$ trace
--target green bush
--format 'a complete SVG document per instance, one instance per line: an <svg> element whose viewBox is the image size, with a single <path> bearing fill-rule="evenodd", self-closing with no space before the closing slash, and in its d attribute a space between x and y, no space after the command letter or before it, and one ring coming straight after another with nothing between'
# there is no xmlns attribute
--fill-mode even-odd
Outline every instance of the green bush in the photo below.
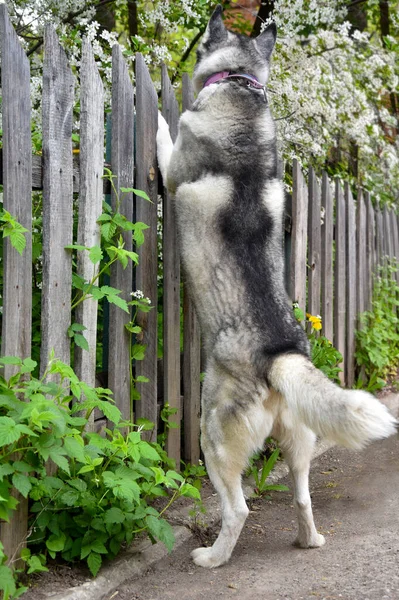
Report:
<svg viewBox="0 0 399 600"><path fill-rule="evenodd" d="M357 385L373 391L384 387L387 376L395 373L399 363L399 328L398 324L399 290L395 277L398 267L397 262L388 262L385 266L381 267L378 274L374 279L372 309L363 313L360 317L360 328L356 333L356 351L355 355L358 366L362 369L366 377L359 377Z"/></svg>
<svg viewBox="0 0 399 600"><path fill-rule="evenodd" d="M170 551L174 542L173 530L164 517L165 510L179 497L184 496L200 500L199 491L177 472L164 466L170 462L160 444L143 441L141 431L152 429L153 424L143 419L133 423L121 420L121 412L113 403L110 390L91 387L79 380L70 367L52 358L41 380L31 376L37 364L32 359L0 358L0 364L15 365L17 372L8 381L0 376L0 518L9 522L19 502L12 494L14 488L25 498L30 499L30 518L28 540L20 540L21 545L26 541L35 551L24 550L22 556L31 572L45 569L44 564L46 557L61 556L65 561L85 560L92 574L96 576L104 557L113 558L124 544L129 544L138 533L147 533L152 541L161 540ZM15 597L19 592L5 562L4 552L0 549L0 570L8 574L0 579L0 588L4 593L4 599ZM101 435L87 430L90 415L95 408L100 410L114 428L105 428ZM159 509L152 506L154 499L164 498ZM55 463L56 469L49 470L49 462Z"/></svg>

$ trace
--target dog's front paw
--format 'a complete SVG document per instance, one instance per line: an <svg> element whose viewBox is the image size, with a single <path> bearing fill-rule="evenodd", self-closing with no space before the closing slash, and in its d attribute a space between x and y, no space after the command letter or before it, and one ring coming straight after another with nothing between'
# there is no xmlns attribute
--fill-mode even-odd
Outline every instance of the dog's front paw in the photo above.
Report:
<svg viewBox="0 0 399 600"><path fill-rule="evenodd" d="M227 562L228 558L217 555L214 551L212 547L201 547L192 551L191 556L195 564L202 567L207 568L212 568L217 567Z"/></svg>
<svg viewBox="0 0 399 600"><path fill-rule="evenodd" d="M298 536L294 542L294 545L301 548L307 549L311 548L315 548L323 546L326 542L326 541L323 535L316 533L309 538Z"/></svg>

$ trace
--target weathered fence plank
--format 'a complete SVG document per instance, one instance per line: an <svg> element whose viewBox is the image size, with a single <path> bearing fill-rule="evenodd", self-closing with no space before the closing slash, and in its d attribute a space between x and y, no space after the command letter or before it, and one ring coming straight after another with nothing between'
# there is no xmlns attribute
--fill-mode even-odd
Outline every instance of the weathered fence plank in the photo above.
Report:
<svg viewBox="0 0 399 600"><path fill-rule="evenodd" d="M383 264L383 259L385 254L384 239L383 217L380 208L377 202L375 213L375 224L376 246L376 269Z"/></svg>
<svg viewBox="0 0 399 600"><path fill-rule="evenodd" d="M70 339L66 333L71 321L71 293L72 271L71 252L64 247L72 243L73 207L72 152L72 118L74 99L74 78L65 54L51 25L47 25L45 30L42 109L43 121L43 270L41 372L43 373L52 349L57 358L69 364L70 358Z"/></svg>
<svg viewBox="0 0 399 600"><path fill-rule="evenodd" d="M343 361L341 365L343 371L340 375L340 379L344 384L345 378L345 374L346 340L345 336L346 330L346 225L345 202L341 184L337 178L335 184L336 219L335 236L335 257L334 280L334 346L339 350L343 357Z"/></svg>
<svg viewBox="0 0 399 600"><path fill-rule="evenodd" d="M32 170L31 149L31 134L30 71L29 62L20 45L16 34L9 20L6 5L0 4L0 31L2 64L1 68L3 149L3 207L26 228L26 246L21 255L11 246L9 237L4 239L3 252L3 291L2 340L1 355L25 358L31 356L32 282L32 245L31 174ZM14 561L25 544L27 531L28 502L20 494L14 493L20 502L10 523L0 523L0 537L10 563ZM4 374L7 379L13 374L15 367L6 364Z"/></svg>
<svg viewBox="0 0 399 600"><path fill-rule="evenodd" d="M183 291L184 296L183 307L183 346L184 350L183 361L183 379L184 401L183 409L184 421L184 459L193 464L197 463L200 457L200 396L201 392L200 381L201 359L200 327L194 306L188 294L185 285ZM184 73L182 83L182 101L183 111L190 109L194 101L194 91L189 75Z"/></svg>
<svg viewBox="0 0 399 600"><path fill-rule="evenodd" d="M43 190L42 156L36 155L32 155L32 179L31 190ZM80 173L79 156L73 155L73 193L79 194L80 190ZM3 184L3 172L2 168L3 156L3 149L0 147L0 184ZM103 180L103 193L106 194L111 192L111 187L108 180Z"/></svg>
<svg viewBox="0 0 399 600"><path fill-rule="evenodd" d="M375 272L376 262L375 237L375 216L369 192L365 192L366 208L366 219L367 231L366 235L367 271L367 283L365 303L365 310L370 310L372 298L373 274Z"/></svg>
<svg viewBox="0 0 399 600"><path fill-rule="evenodd" d="M346 226L346 320L346 347L345 378L347 387L353 387L355 379L355 345L356 311L357 301L356 294L357 289L356 282L356 266L357 262L356 247L356 215L353 197L348 183L345 181Z"/></svg>
<svg viewBox="0 0 399 600"><path fill-rule="evenodd" d="M307 249L308 202L308 196L302 172L298 162L295 158L293 164L293 184L292 207L292 221L293 225L292 230L291 270L291 296L292 300L298 302L300 308L305 312L306 308L306 271Z"/></svg>
<svg viewBox="0 0 399 600"><path fill-rule="evenodd" d="M393 232L391 227L390 212L386 204L383 209L383 229L384 245L385 255L391 259L393 256Z"/></svg>
<svg viewBox="0 0 399 600"><path fill-rule="evenodd" d="M126 64L119 46L114 44L112 51L112 119L111 142L111 171L117 177L113 180L117 194L112 188L111 197L111 204L114 211L118 211L130 221L133 221L133 193L121 193L120 188L133 188L134 178L134 92ZM129 323L131 315L113 304L109 304L109 329L108 384L114 395L115 401L125 419L131 419L132 415L130 376L131 352L130 335L125 326ZM120 297L127 301L131 300L130 294L133 288L133 270L130 264L124 269L120 262L112 264L110 280L111 287L121 290ZM123 232L124 248L130 252L133 248L131 232Z"/></svg>
<svg viewBox="0 0 399 600"><path fill-rule="evenodd" d="M356 287L357 305L356 310L358 315L365 311L366 302L365 301L367 289L367 282L366 245L367 241L366 230L366 208L362 191L359 189L357 202L356 221L356 254L357 258L356 279Z"/></svg>
<svg viewBox="0 0 399 600"><path fill-rule="evenodd" d="M166 446L169 456L175 460L177 468L180 468L181 428L180 430L181 414L180 363L180 264L176 215L172 196L164 188L163 209L163 303L163 337L164 403L168 403L171 408L177 409L177 413L169 419L179 424L178 428L169 429ZM179 107L165 65L162 65L162 113L169 125L171 137L174 142L177 136L179 114Z"/></svg>
<svg viewBox="0 0 399 600"><path fill-rule="evenodd" d="M321 301L321 198L320 187L314 169L310 166L309 171L308 191L309 193L308 202L309 200L308 211L309 218L308 223L308 265L309 269L308 274L308 312L313 315L319 315L321 311L320 309Z"/></svg>
<svg viewBox="0 0 399 600"><path fill-rule="evenodd" d="M324 210L323 220L323 224L321 228L322 240L321 271L322 309L322 317L323 333L326 338L332 341L333 337L333 232L334 228L333 201L330 184L327 173L323 171L322 182L322 206Z"/></svg>
<svg viewBox="0 0 399 600"><path fill-rule="evenodd" d="M102 82L94 58L93 52L89 42L84 40L82 46L82 54L80 74L81 90L80 147L80 190L77 243L87 247L100 246L101 240L100 227L97 221L102 212L103 190L104 132L104 96ZM95 386L97 325L98 302L93 299L87 299L76 308L76 322L86 327L84 334L89 346L89 352L75 345L74 358L75 371L79 378L91 386ZM98 275L99 263L95 266L89 258L88 252L79 252L77 259L77 273L89 283ZM97 280L94 285L99 285Z"/></svg>
<svg viewBox="0 0 399 600"><path fill-rule="evenodd" d="M398 218L394 210L391 210L391 217L392 229L394 233L394 257L398 262L399 260L399 237L398 222ZM396 280L399 285L399 267L396 273Z"/></svg>
<svg viewBox="0 0 399 600"><path fill-rule="evenodd" d="M147 418L156 424L157 420L157 202L158 178L156 152L156 135L158 124L158 105L157 95L147 68L141 54L136 54L136 60L136 178L136 188L145 191L151 199L151 203L139 198L136 202L136 220L146 223L149 227L146 232L146 240L139 250L139 264L136 270L136 280L137 288L143 291L144 295L150 298L154 307L150 312L140 316L139 323L143 330L143 343L146 347L145 359L136 363L136 375L144 376L149 379L149 383L139 383L138 388L142 398L135 404L136 416ZM153 433L156 440L156 427Z"/></svg>

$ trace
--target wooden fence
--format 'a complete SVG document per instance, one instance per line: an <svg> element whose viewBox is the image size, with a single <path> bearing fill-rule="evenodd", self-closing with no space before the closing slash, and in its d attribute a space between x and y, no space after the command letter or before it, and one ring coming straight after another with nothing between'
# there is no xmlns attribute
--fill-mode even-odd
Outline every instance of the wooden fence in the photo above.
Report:
<svg viewBox="0 0 399 600"><path fill-rule="evenodd" d="M102 84L89 42L83 43L80 76L80 150L78 163L73 161L72 142L72 124L75 79L52 26L45 29L43 85L43 148L41 156L32 156L31 146L29 62L8 19L6 7L3 3L0 7L0 30L2 42L2 91L3 145L0 169L4 206L28 231L26 248L21 257L6 239L4 243L4 280L1 354L24 357L31 356L32 276L32 189L43 189L43 278L41 320L41 363L44 368L51 350L67 364L70 360L70 340L66 333L71 321L72 265L71 252L64 247L72 243L74 195L78 197L78 218L77 243L87 246L99 244L100 234L97 220L102 211L104 154L104 100ZM374 208L369 194L358 191L356 204L349 186L336 181L334 190L326 174L319 180L313 170L309 171L307 184L298 163L294 161L292 205L287 248L290 253L287 269L291 298L311 314L322 314L325 334L344 355L343 382L350 386L354 381L354 345L357 314L370 307L372 274L385 255L399 256L398 218L391 210ZM180 321L180 271L174 210L170 195L162 193L163 211L163 382L157 381L157 308L141 316L142 343L146 345L145 359L135 364L136 375L146 376L150 382L139 384L141 399L134 404L134 414L157 423L157 390L162 382L164 402L179 410L171 419L184 424L184 437L180 428L170 430L166 448L179 466L181 457L192 463L199 460L200 367L200 333L194 309L184 290L183 296L184 348L181 374ZM158 267L157 225L158 173L156 158L156 142L158 99L142 55L135 56L135 90L120 49L116 44L112 54L112 97L111 167L117 187L144 189L153 203L125 193L120 210L130 220L142 221L149 225L144 245L139 248L139 266L133 270L116 264L111 274L111 286L122 291L121 296L128 302L132 289L140 289L156 306ZM131 416L129 380L130 342L125 326L130 316L111 304L109 312L108 384L124 417ZM97 302L87 301L81 305L74 319L85 326L90 352L74 349L74 367L78 375L91 386L95 384L95 354L97 330ZM26 534L27 504L21 497L18 513L10 525L1 524L1 538L10 557ZM162 111L170 126L172 137L176 137L179 107L165 67L162 71ZM88 281L98 269L82 254L77 265L78 273ZM182 85L183 110L190 107L194 97L190 79L184 75ZM126 235L126 248L131 250L131 239ZM110 200L115 207L116 199L113 194Z"/></svg>

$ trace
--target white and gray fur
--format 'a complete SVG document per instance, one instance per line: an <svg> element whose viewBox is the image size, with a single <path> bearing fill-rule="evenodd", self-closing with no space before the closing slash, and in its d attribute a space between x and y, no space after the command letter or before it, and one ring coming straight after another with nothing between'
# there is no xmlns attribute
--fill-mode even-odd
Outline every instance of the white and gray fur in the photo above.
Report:
<svg viewBox="0 0 399 600"><path fill-rule="evenodd" d="M222 503L222 529L213 547L196 549L193 553L195 564L214 568L229 560L248 513L241 487L241 474L253 452L261 447L269 434L278 439L293 478L295 504L299 525L297 544L305 549L324 545L324 538L315 529L308 486L308 473L316 435L351 448L360 448L372 440L389 436L395 431L395 421L383 405L367 392L342 390L311 365L306 334L294 318L290 301L284 287L282 242L284 199L282 182L278 179L275 128L263 91L247 86L243 80L222 80L203 88L205 80L215 72L226 71L255 75L262 84L266 84L271 56L276 37L276 29L273 23L256 40L226 31L219 6L212 16L199 49L193 80L198 96L193 108L181 116L177 140L173 146L166 122L160 117L157 139L159 164L164 181L175 196L182 259L186 278L200 322L207 360L202 396L201 442L209 475Z"/></svg>

